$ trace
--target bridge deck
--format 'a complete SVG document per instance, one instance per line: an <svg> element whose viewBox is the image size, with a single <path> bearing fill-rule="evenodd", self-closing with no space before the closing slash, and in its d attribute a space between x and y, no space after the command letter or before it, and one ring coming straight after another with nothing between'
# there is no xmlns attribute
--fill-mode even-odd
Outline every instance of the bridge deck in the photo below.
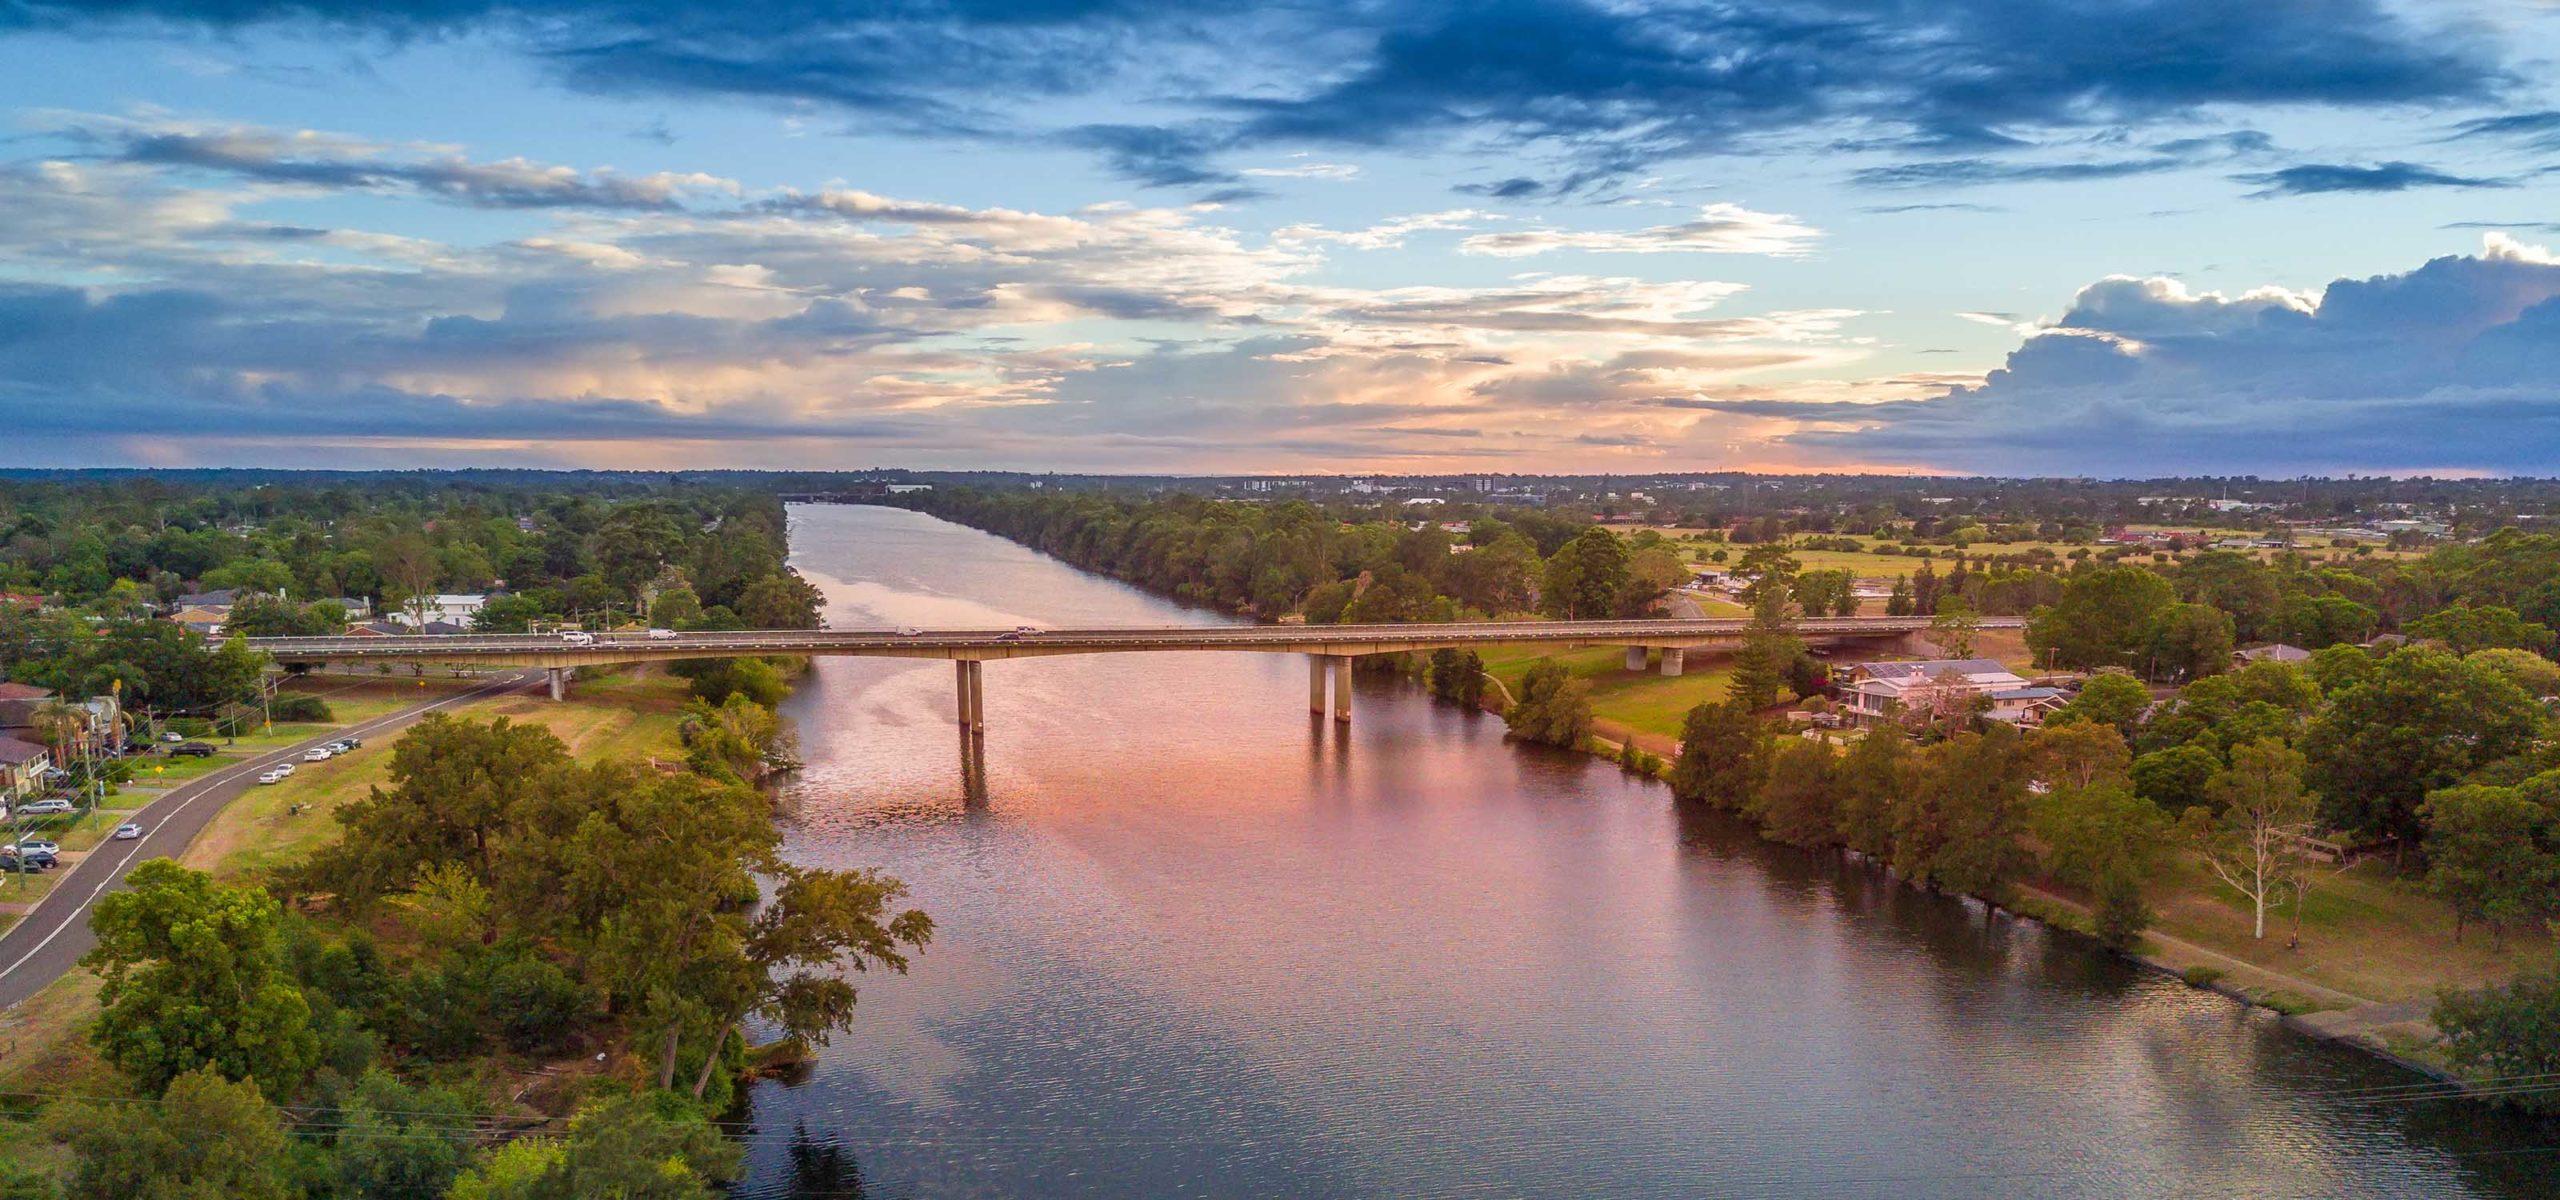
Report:
<svg viewBox="0 0 2560 1200"><path fill-rule="evenodd" d="M1622 645L1684 649L1739 641L1749 622L1726 618L1675 620L1472 622L1421 624L1313 625L1296 624L1058 629L1024 633L1001 629L924 631L906 635L893 630L775 630L685 633L662 639L638 633L595 634L591 643L574 643L558 634L481 634L247 639L250 646L283 662L418 661L553 665L761 655L819 655L962 659L989 659L1085 653L1230 651L1350 655L1426 649L1538 644ZM1887 637L1927 630L1928 617L1851 617L1799 620L1797 634L1812 639ZM2019 628L2021 618L1982 618L1982 628Z"/></svg>

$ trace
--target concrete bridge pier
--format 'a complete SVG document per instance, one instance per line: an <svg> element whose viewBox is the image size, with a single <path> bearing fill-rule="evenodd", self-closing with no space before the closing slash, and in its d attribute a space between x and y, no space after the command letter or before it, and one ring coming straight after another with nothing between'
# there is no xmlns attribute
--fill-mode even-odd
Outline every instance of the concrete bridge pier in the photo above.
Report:
<svg viewBox="0 0 2560 1200"><path fill-rule="evenodd" d="M1333 673L1333 719L1339 723L1348 723L1352 717L1352 656L1344 655L1332 657Z"/></svg>
<svg viewBox="0 0 2560 1200"><path fill-rule="evenodd" d="M1632 645L1625 648L1625 669L1630 672L1645 672L1648 668L1648 648L1640 645Z"/></svg>
<svg viewBox="0 0 2560 1200"><path fill-rule="evenodd" d="M982 733L984 728L983 672L981 660L955 660L957 691L957 716L960 728L973 733Z"/></svg>
<svg viewBox="0 0 2560 1200"><path fill-rule="evenodd" d="M1329 672L1330 655L1309 655L1310 681L1309 703L1311 713L1320 716L1327 712L1327 677Z"/></svg>
<svg viewBox="0 0 2560 1200"><path fill-rule="evenodd" d="M558 667L545 668L550 700L557 702L565 700L567 691L567 684L570 668Z"/></svg>
<svg viewBox="0 0 2560 1200"><path fill-rule="evenodd" d="M1680 648L1663 648L1660 653L1660 675L1667 677L1676 677L1682 675L1685 663L1685 650Z"/></svg>

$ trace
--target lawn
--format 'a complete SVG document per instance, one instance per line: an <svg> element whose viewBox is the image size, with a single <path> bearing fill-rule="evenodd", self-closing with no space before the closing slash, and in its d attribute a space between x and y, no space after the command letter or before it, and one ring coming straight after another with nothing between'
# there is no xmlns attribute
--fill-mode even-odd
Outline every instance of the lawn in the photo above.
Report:
<svg viewBox="0 0 2560 1200"><path fill-rule="evenodd" d="M1641 732L1676 738L1688 711L1699 704L1724 698L1731 673L1729 656L1692 651L1680 677L1663 677L1656 670L1640 673L1625 670L1623 647L1610 646L1559 652L1541 652L1533 648L1500 649L1483 653L1486 669L1516 694L1528 669L1542 658L1553 658L1574 676L1590 683L1595 717Z"/></svg>
<svg viewBox="0 0 2560 1200"><path fill-rule="evenodd" d="M336 836L335 809L385 781L399 733L369 741L350 755L303 766L281 784L254 787L222 809L183 853L179 861L229 881L299 860ZM528 695L471 705L458 713L478 720L499 715L549 728L581 756L633 759L681 757L677 732L685 699L683 680L656 674L625 673L576 682L566 703ZM80 1030L96 1012L97 979L85 971L73 971L0 1019L0 1088L84 1092L115 1090ZM414 680L332 704L340 716L379 715L413 700ZM0 883L0 901L12 900L6 885Z"/></svg>

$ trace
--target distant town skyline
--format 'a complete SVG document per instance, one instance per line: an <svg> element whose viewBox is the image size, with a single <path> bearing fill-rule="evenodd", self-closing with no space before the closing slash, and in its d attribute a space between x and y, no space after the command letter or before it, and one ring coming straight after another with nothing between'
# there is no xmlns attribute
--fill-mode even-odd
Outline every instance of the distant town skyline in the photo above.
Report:
<svg viewBox="0 0 2560 1200"><path fill-rule="evenodd" d="M697 6L630 0L453 0L383 7L258 0L0 1L0 466L912 468L1204 474L1860 471L2042 476L2553 473L2560 457L2559 7L2548 3L2045 3L1312 3L1215 11L1114 0Z"/></svg>

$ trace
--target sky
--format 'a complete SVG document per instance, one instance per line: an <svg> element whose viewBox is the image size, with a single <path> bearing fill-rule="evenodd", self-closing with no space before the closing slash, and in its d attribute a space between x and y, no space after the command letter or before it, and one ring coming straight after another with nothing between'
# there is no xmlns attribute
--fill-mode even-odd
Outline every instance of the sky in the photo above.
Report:
<svg viewBox="0 0 2560 1200"><path fill-rule="evenodd" d="M0 466L136 465L949 468L1206 473L1853 471L2027 475L2554 474L2560 433L2560 1L1796 0L1774 3L1500 0L1203 5L1094 0L668 3L663 0L0 0Z"/></svg>

